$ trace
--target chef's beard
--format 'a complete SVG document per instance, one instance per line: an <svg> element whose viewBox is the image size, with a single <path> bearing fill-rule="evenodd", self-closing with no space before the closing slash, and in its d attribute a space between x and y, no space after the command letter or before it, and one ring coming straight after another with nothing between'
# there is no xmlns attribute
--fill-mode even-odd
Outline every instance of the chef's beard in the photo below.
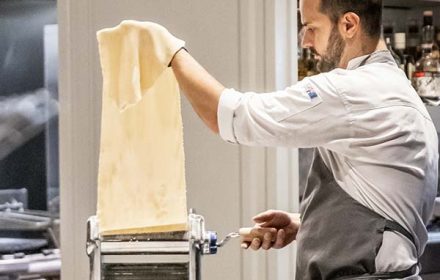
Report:
<svg viewBox="0 0 440 280"><path fill-rule="evenodd" d="M341 60L342 55L345 48L345 43L337 28L334 27L329 37L328 47L323 55L319 54L313 47L312 50L313 53L319 55L321 59L317 62L317 68L319 72L327 72L337 68Z"/></svg>

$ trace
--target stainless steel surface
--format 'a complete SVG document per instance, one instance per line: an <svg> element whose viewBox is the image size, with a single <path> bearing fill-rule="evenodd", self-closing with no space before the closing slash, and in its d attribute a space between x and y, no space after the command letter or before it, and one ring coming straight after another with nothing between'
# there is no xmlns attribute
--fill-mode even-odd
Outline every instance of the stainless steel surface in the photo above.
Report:
<svg viewBox="0 0 440 280"><path fill-rule="evenodd" d="M440 232L428 232L428 244L433 243L439 243L440 245Z"/></svg>
<svg viewBox="0 0 440 280"><path fill-rule="evenodd" d="M106 241L138 241L142 240L153 241L159 241L182 240L189 240L189 233L186 231L176 231L172 232L154 233L145 234L141 234L119 235L106 235L105 238Z"/></svg>
<svg viewBox="0 0 440 280"><path fill-rule="evenodd" d="M15 274L23 276L27 274L36 274L44 276L45 275L54 275L59 274L61 267L61 258L59 249L53 249L49 250L45 250L41 253L36 254L20 255L15 254L7 255L2 255L0 261L0 279L2 275L15 275Z"/></svg>
<svg viewBox="0 0 440 280"><path fill-rule="evenodd" d="M2 230L33 230L31 231L40 230L45 230L49 228L52 222L51 218L36 215L28 214L21 212L5 211L7 212L0 212L0 221L2 225Z"/></svg>
<svg viewBox="0 0 440 280"><path fill-rule="evenodd" d="M140 254L134 254L129 256L131 264L136 264L167 263L169 264L188 263L188 257L182 253L181 255L175 254L170 255L164 254L152 254L148 255ZM121 263L121 259L119 255L102 255L102 262L108 264L116 264Z"/></svg>
<svg viewBox="0 0 440 280"><path fill-rule="evenodd" d="M169 263L160 263L156 264L131 265L123 264L116 264L118 265L110 264L106 264L104 267L103 279L110 280L116 279L119 280L163 280L186 280L190 279L187 272L189 268L187 263L167 264Z"/></svg>
<svg viewBox="0 0 440 280"><path fill-rule="evenodd" d="M28 252L38 250L47 247L48 243L49 243L47 239L43 238L19 238L13 237L15 238L0 237L0 254L10 254L14 252ZM0 259L2 258L0 255Z"/></svg>
<svg viewBox="0 0 440 280"><path fill-rule="evenodd" d="M188 241L131 241L127 242L101 242L101 254L114 254L125 253L129 252L132 254L141 253L148 254L163 253L167 253L188 254L190 249Z"/></svg>
<svg viewBox="0 0 440 280"><path fill-rule="evenodd" d="M0 190L0 211L9 210L24 211L22 210L27 209L28 201L28 193L26 188L21 188L23 189L8 189Z"/></svg>

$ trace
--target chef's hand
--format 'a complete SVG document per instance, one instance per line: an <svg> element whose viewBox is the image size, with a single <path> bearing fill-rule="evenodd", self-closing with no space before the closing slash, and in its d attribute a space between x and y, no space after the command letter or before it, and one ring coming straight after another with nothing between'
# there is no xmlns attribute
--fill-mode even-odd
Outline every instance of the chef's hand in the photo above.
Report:
<svg viewBox="0 0 440 280"><path fill-rule="evenodd" d="M147 44L152 47L155 51L157 58L164 67L170 66L172 60L177 52L178 52L185 47L185 42L177 38L173 35L163 26L153 22L138 22L127 20L122 22L122 25L131 23L133 24L140 25L141 30L147 30L148 32L141 34L146 34L141 38L151 43Z"/></svg>
<svg viewBox="0 0 440 280"><path fill-rule="evenodd" d="M242 248L250 248L254 250L259 250L260 248L267 250L271 248L280 249L286 246L296 239L296 236L300 226L300 219L299 214L286 212L277 210L269 210L255 216L253 219L256 224L254 228L250 231L250 236L260 236L251 240L250 239L242 236Z"/></svg>

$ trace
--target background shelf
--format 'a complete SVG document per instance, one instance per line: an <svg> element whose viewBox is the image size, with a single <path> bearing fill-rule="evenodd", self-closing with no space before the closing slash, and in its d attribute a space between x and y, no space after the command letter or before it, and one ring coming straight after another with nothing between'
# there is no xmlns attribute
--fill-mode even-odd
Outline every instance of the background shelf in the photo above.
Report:
<svg viewBox="0 0 440 280"><path fill-rule="evenodd" d="M385 0L384 3L385 8L407 9L415 8L419 8L436 7L440 6L440 0Z"/></svg>

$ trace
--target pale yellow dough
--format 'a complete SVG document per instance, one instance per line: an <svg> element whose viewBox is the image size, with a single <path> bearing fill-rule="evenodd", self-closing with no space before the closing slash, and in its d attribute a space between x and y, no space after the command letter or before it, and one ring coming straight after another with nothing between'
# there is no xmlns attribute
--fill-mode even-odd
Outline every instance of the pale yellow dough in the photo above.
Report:
<svg viewBox="0 0 440 280"><path fill-rule="evenodd" d="M151 46L150 41L146 39L143 23L128 21L114 28L98 31L98 38L103 80L100 158L99 161L97 214L99 222L99 227L101 235L118 234L128 234L187 230L187 214L182 122L181 115L179 88L172 69L161 64L156 57L161 57L160 48Z"/></svg>

